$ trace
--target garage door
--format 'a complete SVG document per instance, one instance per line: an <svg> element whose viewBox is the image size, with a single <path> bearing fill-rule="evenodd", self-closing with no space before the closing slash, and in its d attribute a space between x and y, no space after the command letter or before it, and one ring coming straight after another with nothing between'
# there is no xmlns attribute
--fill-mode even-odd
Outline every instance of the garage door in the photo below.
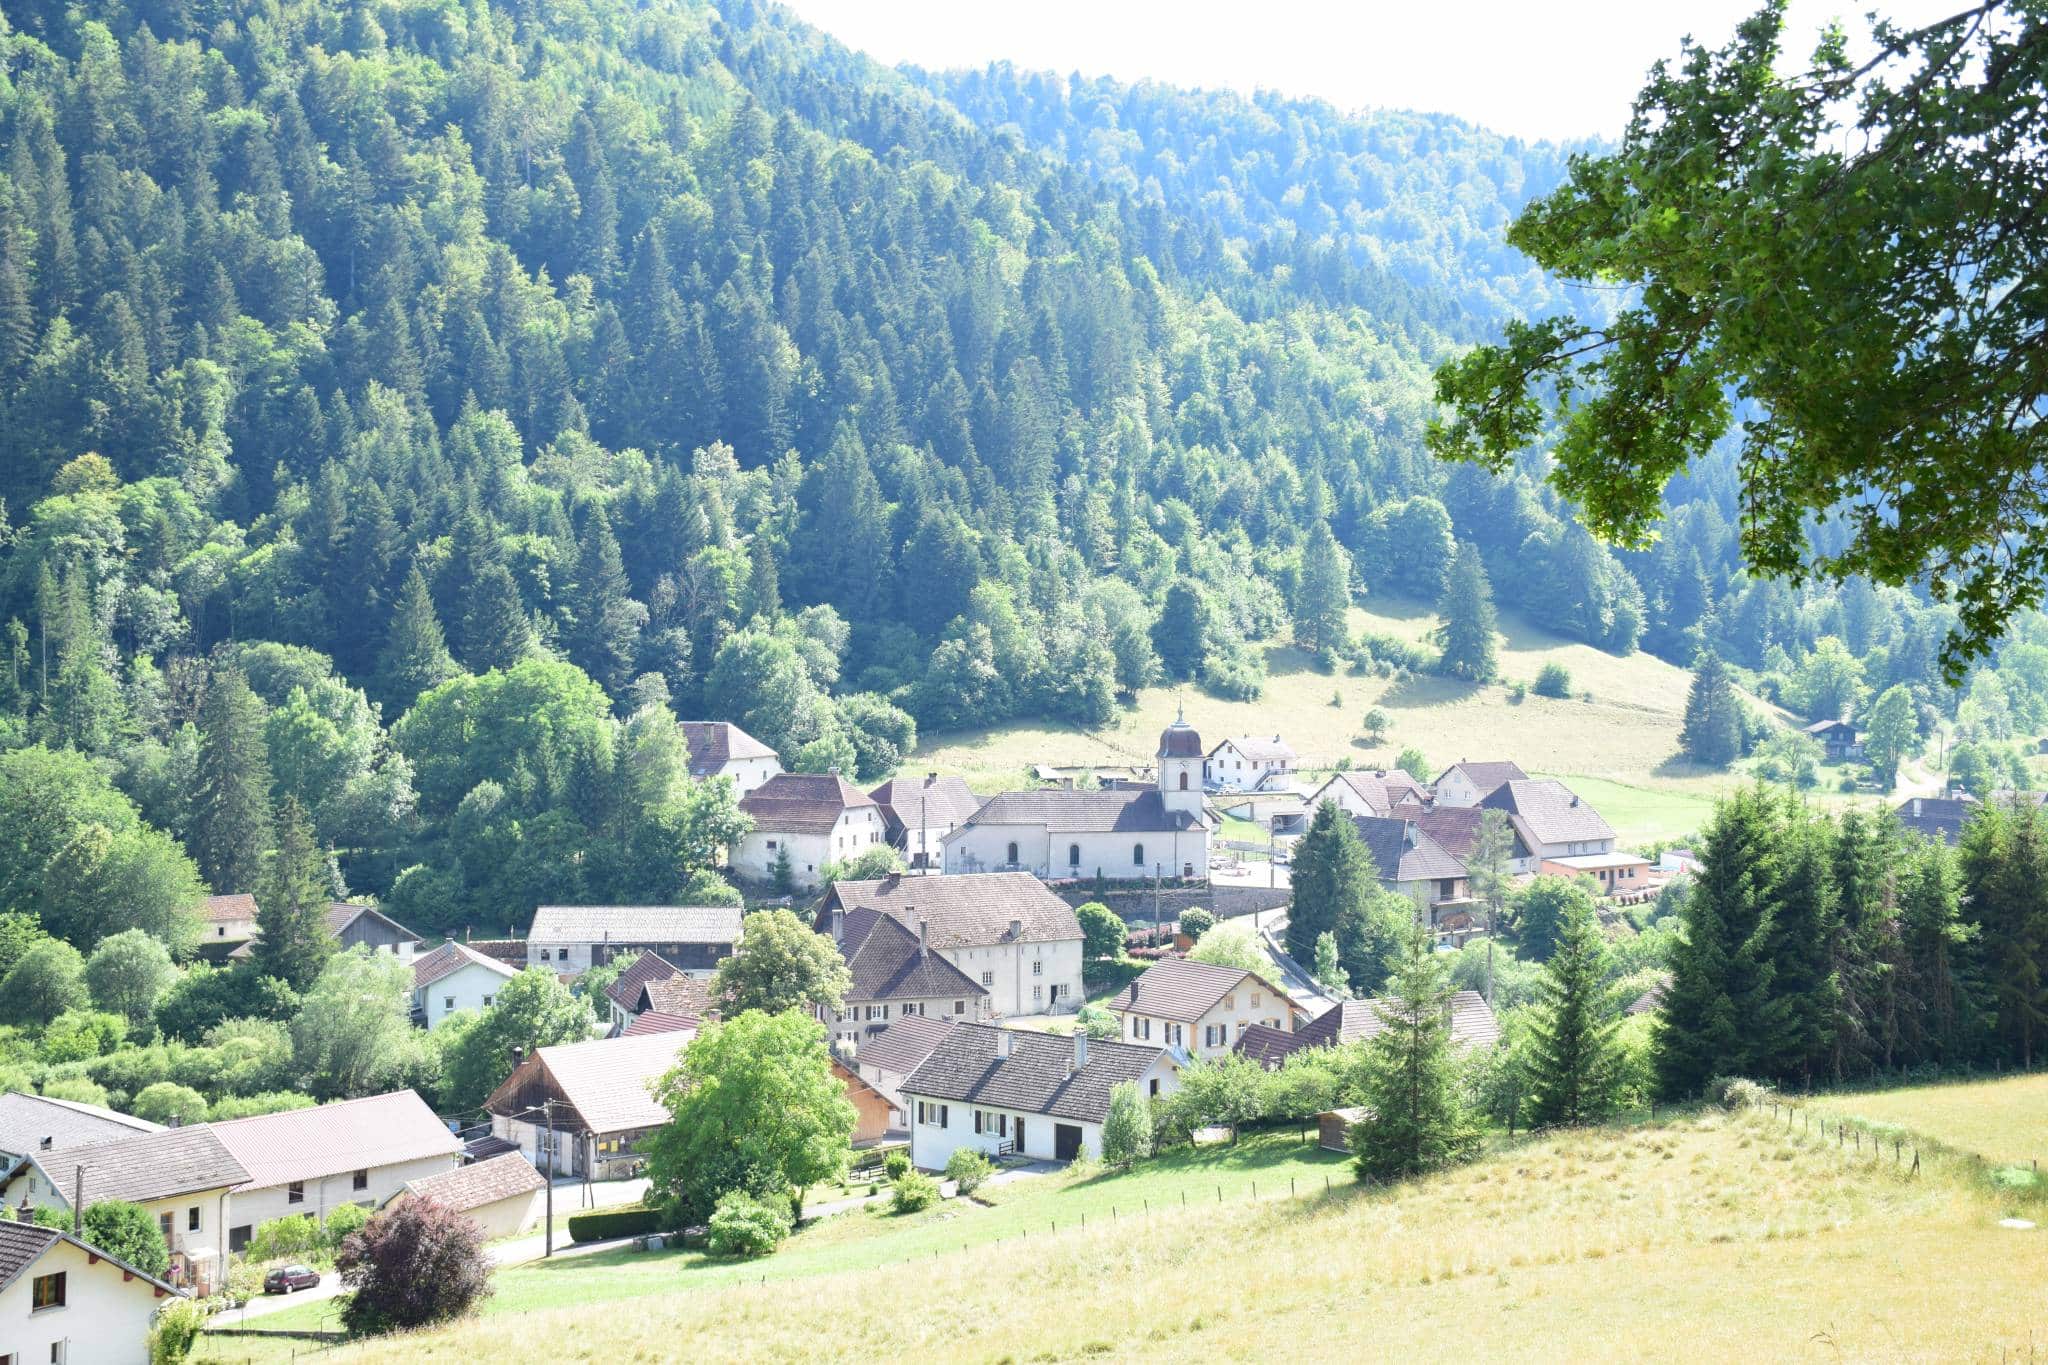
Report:
<svg viewBox="0 0 2048 1365"><path fill-rule="evenodd" d="M1055 1124L1055 1154L1058 1159L1071 1160L1079 1157L1082 1149L1082 1129L1076 1125Z"/></svg>

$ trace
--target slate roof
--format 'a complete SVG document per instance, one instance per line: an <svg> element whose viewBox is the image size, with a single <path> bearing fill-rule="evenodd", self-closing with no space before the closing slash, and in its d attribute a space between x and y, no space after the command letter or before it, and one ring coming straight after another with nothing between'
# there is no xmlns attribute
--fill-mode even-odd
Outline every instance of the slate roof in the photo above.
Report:
<svg viewBox="0 0 2048 1365"><path fill-rule="evenodd" d="M248 1180L249 1172L208 1125L202 1124L130 1136L42 1153L31 1152L21 1157L7 1175L10 1181L33 1163L68 1205L74 1193L74 1168L84 1165L84 1201L87 1206L107 1199L143 1203L184 1194L240 1186Z"/></svg>
<svg viewBox="0 0 2048 1365"><path fill-rule="evenodd" d="M458 942L450 941L413 960L414 990L422 990L468 966L478 966L505 979L516 977L519 972L497 959L478 952Z"/></svg>
<svg viewBox="0 0 2048 1365"><path fill-rule="evenodd" d="M1451 771L1461 771L1484 797L1505 782L1527 779L1527 774L1513 761L1489 761L1475 762L1461 761L1438 776L1434 785L1440 784Z"/></svg>
<svg viewBox="0 0 2048 1365"><path fill-rule="evenodd" d="M1107 1002L1107 1009L1187 1022L1197 1021L1228 994L1240 989L1263 989L1285 1002L1287 995L1261 976L1237 968L1191 960L1169 958L1154 963Z"/></svg>
<svg viewBox="0 0 2048 1365"><path fill-rule="evenodd" d="M328 930L338 936L357 920L367 915L381 922L401 937L416 943L420 941L421 936L401 925L373 907L354 903L330 902L325 917Z"/></svg>
<svg viewBox="0 0 2048 1365"><path fill-rule="evenodd" d="M530 943L581 944L686 943L735 944L740 940L742 911L739 907L709 906L538 906L527 935Z"/></svg>
<svg viewBox="0 0 2048 1365"><path fill-rule="evenodd" d="M492 1113L512 1114L533 1121L511 1098L523 1071L536 1065L545 1071L593 1134L599 1135L658 1126L669 1121L668 1111L654 1099L649 1086L673 1068L684 1046L696 1035L692 1028L541 1048L485 1103Z"/></svg>
<svg viewBox="0 0 2048 1365"><path fill-rule="evenodd" d="M262 1189L351 1171L443 1156L453 1159L463 1151L463 1144L411 1089L208 1125L249 1174L234 1190Z"/></svg>
<svg viewBox="0 0 2048 1365"><path fill-rule="evenodd" d="M1485 811L1482 807L1403 808L1402 815L1415 823L1418 828L1448 854L1462 862L1467 862L1476 851ZM1533 855L1510 822L1510 858L1525 859Z"/></svg>
<svg viewBox="0 0 2048 1365"><path fill-rule="evenodd" d="M1054 833L1170 833L1206 827L1197 815L1168 810L1158 789L1149 786L1143 789L1083 791L1053 788L999 794L984 803L967 825L1020 825L1042 827Z"/></svg>
<svg viewBox="0 0 2048 1365"><path fill-rule="evenodd" d="M883 912L914 931L919 920L927 921L931 946L946 950L1011 942L1057 942L1082 940L1083 934L1075 911L1027 871L911 877L895 875L877 880L837 882L823 900L814 925L820 932L831 932L831 911L865 909ZM1021 931L1012 938L1012 922L1021 923Z"/></svg>
<svg viewBox="0 0 2048 1365"><path fill-rule="evenodd" d="M1337 773L1316 792L1317 797L1332 784L1341 783L1376 812L1389 813L1402 799L1411 797L1420 802L1426 795L1425 789L1408 772L1397 770L1357 770ZM1312 798L1310 804L1320 804Z"/></svg>
<svg viewBox="0 0 2048 1365"><path fill-rule="evenodd" d="M1895 814L1902 827L1952 845L1959 842L1963 829L1981 807L1974 797L1913 797L1904 802L1895 809Z"/></svg>
<svg viewBox="0 0 2048 1365"><path fill-rule="evenodd" d="M52 1138L52 1150L145 1133L163 1131L162 1126L98 1106L14 1091L0 1092L0 1154L18 1156L40 1150L43 1139Z"/></svg>
<svg viewBox="0 0 2048 1365"><path fill-rule="evenodd" d="M863 908L848 913L839 947L853 979L845 999L850 1003L940 997L977 999L988 995L987 990L894 918L877 910Z"/></svg>
<svg viewBox="0 0 2048 1365"><path fill-rule="evenodd" d="M62 1231L27 1223L0 1220L0 1292L4 1290L48 1251L60 1242L68 1243L106 1262L110 1267L119 1269L127 1276L143 1280L160 1295L184 1295L183 1291Z"/></svg>
<svg viewBox="0 0 2048 1365"><path fill-rule="evenodd" d="M863 1037L856 1048L856 1063L900 1076L913 1072L958 1024L952 1020L915 1016L896 1018L880 1031Z"/></svg>
<svg viewBox="0 0 2048 1365"><path fill-rule="evenodd" d="M980 1104L1083 1122L1100 1123L1106 1118L1111 1090L1119 1083L1138 1080L1167 1052L1163 1048L1089 1039L1086 1066L1074 1070L1075 1038L963 1022L955 1027L902 1084L904 1096ZM1007 1033L1011 1050L1009 1057L998 1056L999 1040Z"/></svg>
<svg viewBox="0 0 2048 1365"><path fill-rule="evenodd" d="M1552 779L1535 780L1511 780L1503 783L1481 801L1482 807L1504 810L1520 816L1538 842L1547 844L1614 839L1615 831L1599 813L1562 783Z"/></svg>
<svg viewBox="0 0 2048 1365"><path fill-rule="evenodd" d="M245 893L207 897L202 904L200 913L203 920L212 923L252 920L256 917L257 907L253 895Z"/></svg>
<svg viewBox="0 0 2048 1365"><path fill-rule="evenodd" d="M713 1005L708 981L677 972L674 976L644 981L630 1009L635 1014L654 1012L697 1019L708 1013Z"/></svg>
<svg viewBox="0 0 2048 1365"><path fill-rule="evenodd" d="M1221 741L1207 755L1212 758L1226 743L1239 751L1245 758L1261 762L1291 761L1297 756L1294 750L1277 735L1271 736L1234 736Z"/></svg>
<svg viewBox="0 0 2048 1365"><path fill-rule="evenodd" d="M1232 1049L1269 1069L1277 1069L1289 1055L1302 1046L1299 1036L1261 1023L1246 1025Z"/></svg>
<svg viewBox="0 0 2048 1365"><path fill-rule="evenodd" d="M1464 864L1444 850L1437 842L1410 820L1396 817L1353 816L1353 822L1375 863L1381 880L1399 883L1463 877L1468 874Z"/></svg>
<svg viewBox="0 0 2048 1365"><path fill-rule="evenodd" d="M680 969L653 951L643 951L606 989L606 996L622 1010L630 1013L636 1009L642 987L650 982L670 979L680 973Z"/></svg>
<svg viewBox="0 0 2048 1365"><path fill-rule="evenodd" d="M735 725L720 721L683 721L679 723L687 747L689 768L693 777L701 778L717 774L729 761L776 757L774 750Z"/></svg>
<svg viewBox="0 0 2048 1365"><path fill-rule="evenodd" d="M1371 1038L1385 1027L1373 999L1341 1001L1295 1034L1298 1046L1334 1045ZM1498 1020L1482 996L1475 991L1458 991L1452 998L1451 1037L1455 1043L1491 1046L1498 1041L1500 1034Z"/></svg>
<svg viewBox="0 0 2048 1365"><path fill-rule="evenodd" d="M751 817L757 831L781 834L827 835L846 810L876 806L874 799L835 774L802 774L782 773L768 779L739 801L739 809Z"/></svg>
<svg viewBox="0 0 2048 1365"><path fill-rule="evenodd" d="M408 1182L404 1188L409 1194L436 1202L459 1211L469 1211L541 1189L546 1181L522 1153L515 1151L479 1161L442 1173Z"/></svg>
<svg viewBox="0 0 2048 1365"><path fill-rule="evenodd" d="M920 779L898 778L882 783L868 794L882 808L893 827L902 829L952 827L965 823L981 806L980 800L961 777L930 774Z"/></svg>
<svg viewBox="0 0 2048 1365"><path fill-rule="evenodd" d="M1840 719L1829 719L1815 722L1803 727L1803 732L1809 735L1820 736L1839 729L1848 731L1851 736L1857 735L1856 728L1848 722Z"/></svg>

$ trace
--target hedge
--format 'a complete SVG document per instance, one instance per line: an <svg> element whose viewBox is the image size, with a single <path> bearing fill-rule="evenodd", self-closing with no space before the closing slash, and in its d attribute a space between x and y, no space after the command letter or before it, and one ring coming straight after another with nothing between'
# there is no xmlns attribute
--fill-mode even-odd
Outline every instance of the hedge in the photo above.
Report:
<svg viewBox="0 0 2048 1365"><path fill-rule="evenodd" d="M662 1230L663 1219L660 1211L641 1204L630 1204L596 1210L572 1215L568 1221L568 1231L573 1242L581 1243L648 1234Z"/></svg>

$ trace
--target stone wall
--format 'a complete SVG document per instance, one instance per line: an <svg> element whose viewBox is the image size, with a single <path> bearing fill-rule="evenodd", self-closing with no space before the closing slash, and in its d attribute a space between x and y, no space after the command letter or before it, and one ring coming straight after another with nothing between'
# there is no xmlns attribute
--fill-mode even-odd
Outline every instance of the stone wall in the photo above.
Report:
<svg viewBox="0 0 2048 1365"><path fill-rule="evenodd" d="M1272 889L1256 887L1213 887L1207 884L1182 884L1162 887L1156 894L1156 910L1159 923L1174 924L1184 909L1201 908L1223 919L1286 906L1291 896L1286 888ZM1098 892L1090 882L1050 886L1049 890L1074 907L1092 901L1101 901L1133 927L1150 927L1155 921L1155 891L1149 887L1114 887Z"/></svg>

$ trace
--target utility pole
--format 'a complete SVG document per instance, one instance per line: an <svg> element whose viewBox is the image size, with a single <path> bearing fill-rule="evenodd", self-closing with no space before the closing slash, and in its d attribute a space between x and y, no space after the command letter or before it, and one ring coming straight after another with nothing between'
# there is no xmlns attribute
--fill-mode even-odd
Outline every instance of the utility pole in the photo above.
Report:
<svg viewBox="0 0 2048 1365"><path fill-rule="evenodd" d="M1161 907L1161 886L1162 864L1155 862L1155 925L1154 942L1155 946L1160 943L1163 931L1163 921Z"/></svg>
<svg viewBox="0 0 2048 1365"><path fill-rule="evenodd" d="M552 1258L552 1199L555 1169L555 1154L554 1131L552 1120L552 1097L543 1102L544 1125L547 1136L547 1172L546 1181L544 1258Z"/></svg>

